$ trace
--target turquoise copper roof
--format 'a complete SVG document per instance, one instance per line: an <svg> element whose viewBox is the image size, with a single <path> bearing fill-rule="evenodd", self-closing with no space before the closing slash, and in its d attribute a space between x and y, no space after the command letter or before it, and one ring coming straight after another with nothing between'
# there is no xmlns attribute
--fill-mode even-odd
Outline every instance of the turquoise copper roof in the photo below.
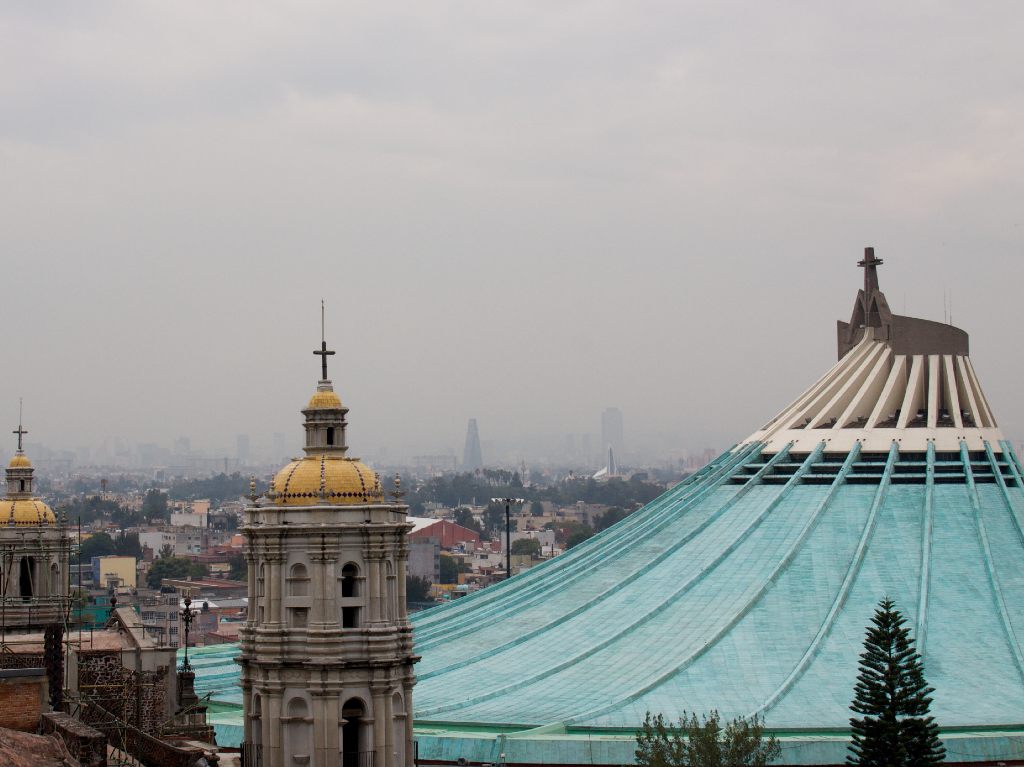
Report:
<svg viewBox="0 0 1024 767"><path fill-rule="evenodd" d="M413 617L418 654L414 709L421 758L445 761L586 764L632 763L635 731L648 711L675 717L685 711L720 711L724 717L761 715L782 738L784 764L840 764L845 760L852 695L864 633L880 598L891 597L910 622L934 693L933 712L943 731L950 762L1008 759L1024 749L1024 483L1020 461L1000 433L969 362L964 331L890 314L873 272L880 261L866 255L866 279L850 324L840 324L840 363L766 426L684 482L618 524L566 553L494 586Z"/></svg>

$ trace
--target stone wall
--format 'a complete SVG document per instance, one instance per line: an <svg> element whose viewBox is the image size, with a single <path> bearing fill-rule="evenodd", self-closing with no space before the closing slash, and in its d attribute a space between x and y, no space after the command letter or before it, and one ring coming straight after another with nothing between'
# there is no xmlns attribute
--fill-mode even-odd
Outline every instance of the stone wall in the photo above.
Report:
<svg viewBox="0 0 1024 767"><path fill-rule="evenodd" d="M0 670L0 727L27 732L37 731L48 693L47 676L42 668L34 669Z"/></svg>
<svg viewBox="0 0 1024 767"><path fill-rule="evenodd" d="M80 763L82 767L107 767L107 738L102 733L64 713L50 712L42 715L42 734L54 734L63 741L70 755Z"/></svg>

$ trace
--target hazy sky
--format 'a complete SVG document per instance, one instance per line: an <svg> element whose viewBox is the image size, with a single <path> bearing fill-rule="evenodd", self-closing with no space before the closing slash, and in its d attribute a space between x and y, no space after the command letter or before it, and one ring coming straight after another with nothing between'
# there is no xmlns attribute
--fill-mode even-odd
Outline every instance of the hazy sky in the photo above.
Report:
<svg viewBox="0 0 1024 767"><path fill-rule="evenodd" d="M0 422L13 428L21 395L32 439L55 447L98 444L107 434L163 443L188 434L196 446L232 445L237 432L265 440L276 430L298 442L302 407L318 379L319 299L327 301L333 380L350 409L350 441L358 452L387 444L461 449L467 417L477 416L484 440L597 431L604 406L623 408L628 440L647 433L673 433L681 447L724 446L752 432L834 363L836 319L847 319L862 276L854 264L868 244L886 261L880 280L894 311L942 320L944 290L952 288L954 321L971 333L973 362L1005 432L1024 440L1020 335L1024 182L1024 5L1015 2L795 3L519 2L16 3L0 9L0 243L3 337Z"/></svg>

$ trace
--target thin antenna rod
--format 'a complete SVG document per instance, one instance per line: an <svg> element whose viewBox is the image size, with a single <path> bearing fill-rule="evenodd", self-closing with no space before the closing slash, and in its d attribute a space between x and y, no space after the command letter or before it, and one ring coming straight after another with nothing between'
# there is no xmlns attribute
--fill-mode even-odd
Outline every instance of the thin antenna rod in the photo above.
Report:
<svg viewBox="0 0 1024 767"><path fill-rule="evenodd" d="M325 340L325 310L324 299L321 299L321 303L322 335L322 342L326 341Z"/></svg>

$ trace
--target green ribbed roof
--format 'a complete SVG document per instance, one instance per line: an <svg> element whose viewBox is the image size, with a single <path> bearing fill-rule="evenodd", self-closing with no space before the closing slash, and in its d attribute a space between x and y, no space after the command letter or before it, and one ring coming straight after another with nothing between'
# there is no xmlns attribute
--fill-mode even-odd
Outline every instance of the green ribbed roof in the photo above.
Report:
<svg viewBox="0 0 1024 767"><path fill-rule="evenodd" d="M893 597L916 631L929 683L935 687L933 711L944 730L1024 726L1024 658L1018 636L1024 636L1024 498L1020 465L1008 444L988 445L985 452L900 454L895 443L888 454L826 454L824 443L813 453L764 455L758 443L725 454L695 476L615 526L566 553L511 580L413 617L420 662L414 700L417 726L434 758L480 755L480 739L513 732L526 743L533 736L566 741L632 734L648 710L667 714L718 709L724 716L763 714L771 727L819 739L845 732L864 630L882 596ZM516 761L545 761L522 752Z"/></svg>

